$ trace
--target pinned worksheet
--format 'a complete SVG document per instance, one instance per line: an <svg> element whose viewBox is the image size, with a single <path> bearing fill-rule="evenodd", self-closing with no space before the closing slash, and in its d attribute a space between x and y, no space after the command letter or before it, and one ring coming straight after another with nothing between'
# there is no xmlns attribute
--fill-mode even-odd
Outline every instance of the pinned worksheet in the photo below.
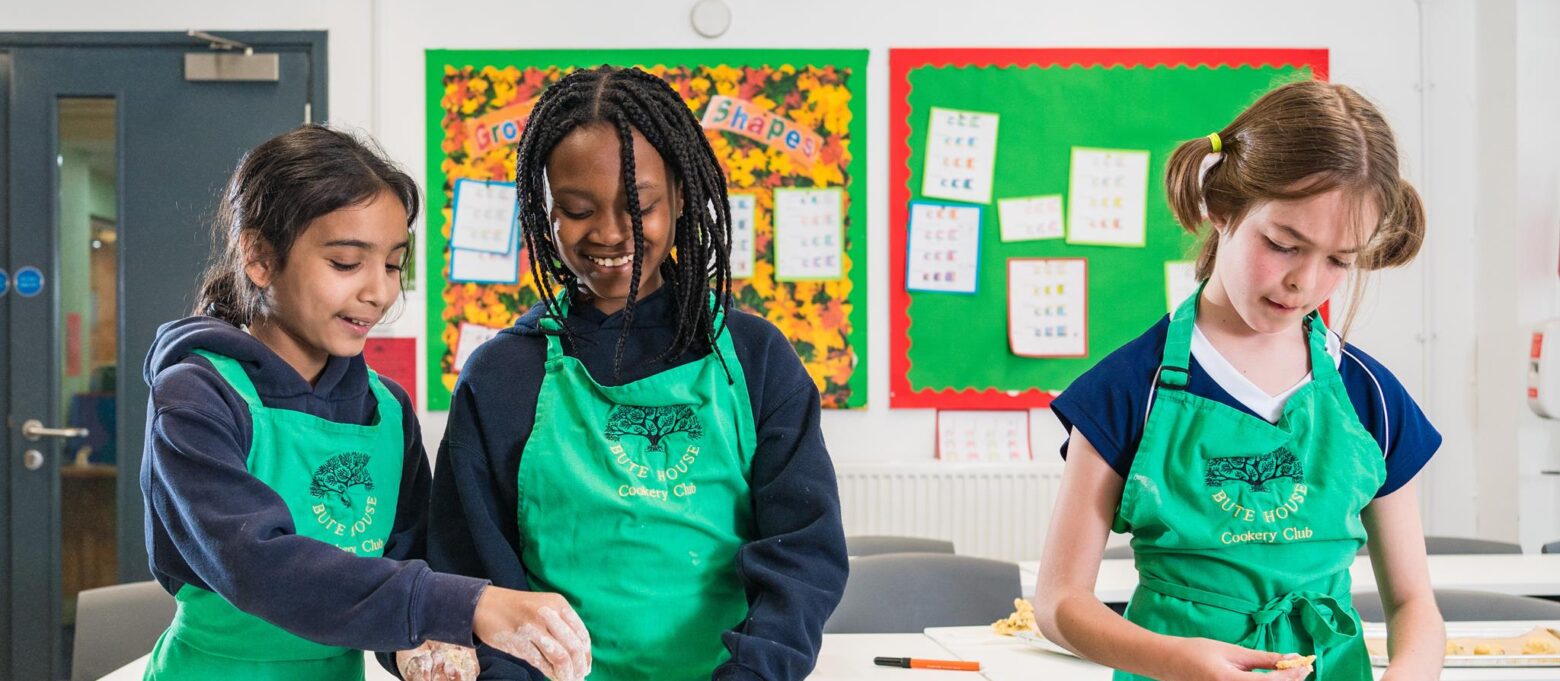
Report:
<svg viewBox="0 0 1560 681"><path fill-rule="evenodd" d="M982 204L988 204L991 200L999 118L997 114L931 107L921 196Z"/></svg>
<svg viewBox="0 0 1560 681"><path fill-rule="evenodd" d="M449 243L451 247L469 251L504 254L509 252L517 226L518 208L515 183L495 182L466 179L457 179L454 184L453 216Z"/></svg>
<svg viewBox="0 0 1560 681"><path fill-rule="evenodd" d="M937 415L937 455L940 460L955 462L1000 462L1027 461L1032 458L1030 445L1029 414L1027 410L938 410Z"/></svg>
<svg viewBox="0 0 1560 681"><path fill-rule="evenodd" d="M843 275L843 191L837 188L823 189L802 189L776 188L774 192L775 215L774 222L776 280L782 281L840 279Z"/></svg>
<svg viewBox="0 0 1560 681"><path fill-rule="evenodd" d="M731 274L733 278L749 278L753 276L756 246L755 242L756 198L753 194L730 194L728 198L731 229L730 233L731 241L730 260Z"/></svg>
<svg viewBox="0 0 1560 681"><path fill-rule="evenodd" d="M1067 242L1072 244L1144 247L1149 156L1147 151L1074 147L1072 151L1068 201Z"/></svg>
<svg viewBox="0 0 1560 681"><path fill-rule="evenodd" d="M472 353L482 344L496 336L502 330L470 323L461 323L458 330L458 339L454 361L454 367L457 372L461 371Z"/></svg>
<svg viewBox="0 0 1560 681"><path fill-rule="evenodd" d="M514 284L519 282L519 269L523 260L522 254L523 249L519 247L518 229L511 234L511 241L507 252L495 253L457 248L450 248L450 281L458 283Z"/></svg>
<svg viewBox="0 0 1560 681"><path fill-rule="evenodd" d="M1063 196L1051 195L1002 199L998 201L1001 237L1002 242L1024 241L1062 238L1064 234Z"/></svg>
<svg viewBox="0 0 1560 681"><path fill-rule="evenodd" d="M911 202L907 259L906 290L976 294L980 243L981 207L962 206Z"/></svg>
<svg viewBox="0 0 1560 681"><path fill-rule="evenodd" d="M1173 314L1182 303L1197 292L1199 283L1195 276L1195 261L1166 261L1165 266L1167 304L1168 312Z"/></svg>
<svg viewBox="0 0 1560 681"><path fill-rule="evenodd" d="M1013 258L1008 261L1008 295L1010 347L1014 354L1026 357L1082 357L1087 355L1087 310L1086 306L1087 262L1080 258Z"/></svg>

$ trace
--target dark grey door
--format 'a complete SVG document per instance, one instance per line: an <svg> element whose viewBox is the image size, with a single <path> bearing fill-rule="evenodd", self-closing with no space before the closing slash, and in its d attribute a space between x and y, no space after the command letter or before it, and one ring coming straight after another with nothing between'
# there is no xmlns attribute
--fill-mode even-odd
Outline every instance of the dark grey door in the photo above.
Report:
<svg viewBox="0 0 1560 681"><path fill-rule="evenodd" d="M222 33L278 60L275 80L187 79L185 53L212 54L208 44L181 34L0 34L0 268L6 276L0 300L0 407L9 425L0 452L0 624L0 679L63 679L68 675L75 594L82 589L148 578L139 485L148 389L141 377L142 363L158 324L189 314L195 282L210 253L210 222L224 181L245 150L278 133L326 116L324 33Z"/></svg>

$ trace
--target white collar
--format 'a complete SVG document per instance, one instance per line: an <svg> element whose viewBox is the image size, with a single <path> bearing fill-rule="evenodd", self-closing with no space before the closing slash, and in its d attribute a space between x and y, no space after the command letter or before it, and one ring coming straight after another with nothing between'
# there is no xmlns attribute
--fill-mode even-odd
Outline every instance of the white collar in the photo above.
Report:
<svg viewBox="0 0 1560 681"><path fill-rule="evenodd" d="M1297 390L1312 380L1312 375L1308 373L1292 386L1276 395L1269 395L1253 383L1216 349L1198 327L1194 323L1194 332L1191 341L1191 354L1210 377L1222 388L1239 402L1270 422L1276 422L1281 417L1287 399ZM1341 339L1329 329L1326 338L1326 351L1333 359L1336 368L1341 362L1342 354Z"/></svg>

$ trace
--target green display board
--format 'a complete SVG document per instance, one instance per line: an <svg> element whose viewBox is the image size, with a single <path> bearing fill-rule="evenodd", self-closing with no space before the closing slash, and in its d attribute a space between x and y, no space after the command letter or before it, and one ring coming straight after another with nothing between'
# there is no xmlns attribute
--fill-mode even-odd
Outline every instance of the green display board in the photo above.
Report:
<svg viewBox="0 0 1560 681"><path fill-rule="evenodd" d="M1326 75L1325 51L1283 51L1285 59L1271 59L1275 51L1057 50L999 51L916 50L891 52L892 89L891 286L892 407L1018 408L1040 406L1110 352L1142 333L1167 311L1166 262L1192 259L1196 240L1177 225L1169 209L1163 185L1166 160L1180 142L1218 130L1262 94L1283 83ZM981 205L978 278L975 295L907 290L906 254L911 203L956 205L960 202L921 195L932 107L995 114L1000 117L990 203ZM1005 242L1000 238L999 199L1059 194L1070 198L1070 170L1074 147L1148 151L1145 239L1142 246L1081 245L1062 238ZM1007 261L1011 258L1082 258L1087 261L1086 352L1080 357L1022 357L1010 349Z"/></svg>

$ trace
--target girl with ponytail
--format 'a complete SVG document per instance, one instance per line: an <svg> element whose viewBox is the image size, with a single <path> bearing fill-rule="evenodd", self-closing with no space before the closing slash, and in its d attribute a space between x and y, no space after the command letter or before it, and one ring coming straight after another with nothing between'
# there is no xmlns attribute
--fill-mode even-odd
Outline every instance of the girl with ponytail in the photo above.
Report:
<svg viewBox="0 0 1560 681"><path fill-rule="evenodd" d="M1350 87L1322 82L1298 82L1268 92L1221 130L1180 143L1167 161L1166 188L1171 209L1184 230L1204 236L1195 266L1200 289L1172 313L1074 382L1051 406L1070 436L1061 450L1068 463L1042 562L1037 619L1047 638L1118 670L1115 678L1368 681L1373 675L1351 596L1349 568L1360 548L1368 545L1387 618L1392 661L1383 678L1420 679L1439 676L1445 629L1430 587L1414 479L1442 439L1399 381L1381 364L1325 326L1317 311L1345 280L1352 283L1341 327L1348 330L1368 272L1411 262L1424 239L1425 215L1418 193L1401 177L1394 135L1378 110ZM1140 582L1123 618L1092 595L1103 547L1110 531L1130 533Z"/></svg>
<svg viewBox="0 0 1560 681"><path fill-rule="evenodd" d="M381 661L409 681L475 680L477 641L529 662L553 679L581 679L590 668L589 637L571 607L558 595L490 586L489 580L432 571L421 558L425 554L430 470L408 391L365 365L363 351L368 334L398 302L420 195L416 184L368 142L325 126L308 125L270 139L243 156L227 186L216 223L217 251L201 285L193 316L162 326L145 365L151 393L142 486L152 573L178 602L178 614L151 654L146 680L223 679L358 681L364 678L364 650L381 651Z"/></svg>

